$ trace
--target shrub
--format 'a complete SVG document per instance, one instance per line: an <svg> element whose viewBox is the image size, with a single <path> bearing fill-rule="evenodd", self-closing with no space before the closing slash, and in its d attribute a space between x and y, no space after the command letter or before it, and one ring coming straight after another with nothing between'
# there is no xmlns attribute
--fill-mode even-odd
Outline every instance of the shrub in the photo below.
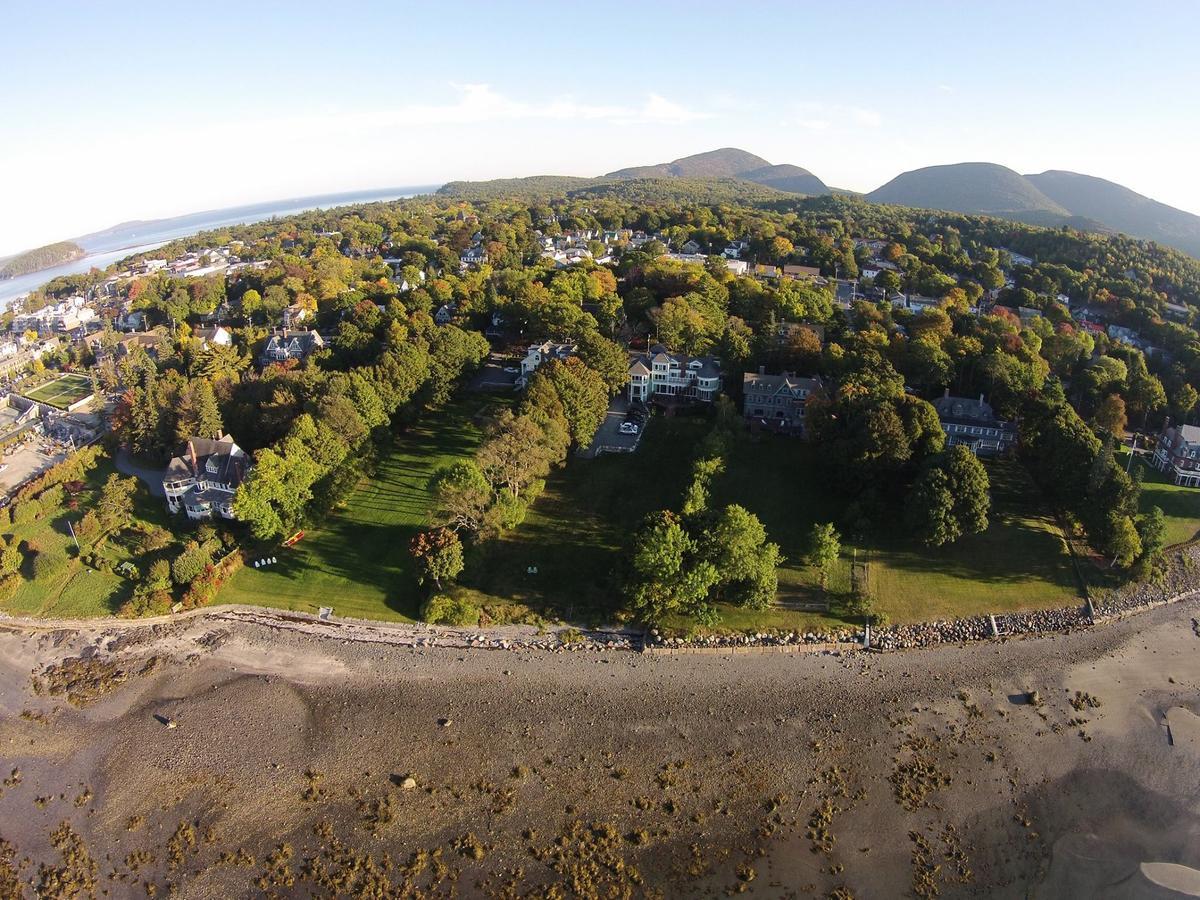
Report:
<svg viewBox="0 0 1200 900"><path fill-rule="evenodd" d="M38 500L44 510L50 510L55 509L61 506L65 497L64 488L60 485L56 485L48 488L39 495Z"/></svg>
<svg viewBox="0 0 1200 900"><path fill-rule="evenodd" d="M177 584L189 584L199 576L212 561L211 551L194 541L190 541L184 550L171 564L171 576Z"/></svg>
<svg viewBox="0 0 1200 900"><path fill-rule="evenodd" d="M44 551L39 551L33 556L32 567L34 580L50 577L60 570L66 562L66 554Z"/></svg>
<svg viewBox="0 0 1200 900"><path fill-rule="evenodd" d="M170 592L165 590L156 590L136 593L121 606L118 615L125 617L136 617L156 615L162 615L170 612L173 598Z"/></svg>
<svg viewBox="0 0 1200 900"><path fill-rule="evenodd" d="M421 607L421 618L428 623L464 627L478 625L480 613L479 608L469 601L442 594L432 595Z"/></svg>
<svg viewBox="0 0 1200 900"><path fill-rule="evenodd" d="M13 511L13 522L16 526L31 523L41 516L42 512L41 504L36 500L31 498L23 501L14 506Z"/></svg>

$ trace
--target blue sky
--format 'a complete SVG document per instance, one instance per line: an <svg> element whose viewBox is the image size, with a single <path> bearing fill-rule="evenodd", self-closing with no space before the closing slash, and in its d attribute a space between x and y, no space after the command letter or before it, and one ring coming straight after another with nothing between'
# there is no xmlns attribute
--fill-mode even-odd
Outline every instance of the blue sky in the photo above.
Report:
<svg viewBox="0 0 1200 900"><path fill-rule="evenodd" d="M0 43L0 255L123 221L321 192L539 173L593 174L729 145L808 168L833 186L869 191L904 170L939 163L986 159L1029 173L1057 167L1106 177L1167 203L1200 213L1200 182L1193 169L1200 141L1196 10L1188 3L949 2L532 4L278 3L8 3Z"/></svg>

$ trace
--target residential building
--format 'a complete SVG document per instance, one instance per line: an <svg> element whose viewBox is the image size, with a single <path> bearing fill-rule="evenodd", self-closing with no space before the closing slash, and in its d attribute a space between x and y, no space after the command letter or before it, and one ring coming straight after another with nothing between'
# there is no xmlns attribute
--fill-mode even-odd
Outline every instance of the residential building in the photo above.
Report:
<svg viewBox="0 0 1200 900"><path fill-rule="evenodd" d="M453 320L457 309L456 305L452 303L448 303L440 306L435 313L434 318L435 324L442 326L450 324Z"/></svg>
<svg viewBox="0 0 1200 900"><path fill-rule="evenodd" d="M809 397L823 387L819 378L799 377L789 373L778 375L765 374L765 369L761 368L758 373L743 373L743 417L753 427L760 427L785 433L802 434L804 430L805 410Z"/></svg>
<svg viewBox="0 0 1200 900"><path fill-rule="evenodd" d="M296 328L310 316L309 311L304 307L297 304L291 304L283 310L281 317L281 323L283 328L287 329Z"/></svg>
<svg viewBox="0 0 1200 900"><path fill-rule="evenodd" d="M527 383L528 379L543 362L552 359L564 361L577 353L577 344L573 342L563 342L545 341L540 343L531 345L528 349L526 357L520 362L520 374L517 380L517 386L522 387Z"/></svg>
<svg viewBox="0 0 1200 900"><path fill-rule="evenodd" d="M694 240L689 240L682 245L681 249L684 254L699 254L702 248L700 244Z"/></svg>
<svg viewBox="0 0 1200 900"><path fill-rule="evenodd" d="M1191 487L1200 487L1200 465L1197 458L1200 453L1200 427L1189 425L1172 426L1168 419L1160 436L1152 461L1156 468L1168 475L1176 485Z"/></svg>
<svg viewBox="0 0 1200 900"><path fill-rule="evenodd" d="M211 346L222 346L227 347L232 345L232 333L226 328L220 325L209 327L199 327L193 330L193 337L200 342L201 349L206 349Z"/></svg>
<svg viewBox="0 0 1200 900"><path fill-rule="evenodd" d="M1015 424L999 420L990 405L985 402L982 393L977 400L952 396L947 388L944 396L935 400L933 404L946 435L948 446L964 445L977 454L996 454L1005 452L1016 444L1018 433Z"/></svg>
<svg viewBox="0 0 1200 900"><path fill-rule="evenodd" d="M754 267L754 275L758 277L775 278L779 276L779 271L776 266L767 264L756 264Z"/></svg>
<svg viewBox="0 0 1200 900"><path fill-rule="evenodd" d="M303 360L316 351L326 346L325 340L314 330L290 332L285 329L282 333L272 335L266 343L260 357L260 363L264 366L294 360Z"/></svg>
<svg viewBox="0 0 1200 900"><path fill-rule="evenodd" d="M795 279L812 280L820 277L820 270L818 267L795 265L788 265L782 266L782 274L784 278L791 279Z"/></svg>
<svg viewBox="0 0 1200 900"><path fill-rule="evenodd" d="M228 434L216 439L194 437L189 439L182 454L171 460L162 481L169 509L174 514L183 509L189 518L195 520L211 519L216 515L228 519L236 519L232 506L235 493L249 471L249 459Z"/></svg>
<svg viewBox="0 0 1200 900"><path fill-rule="evenodd" d="M662 344L655 344L647 352L634 355L630 363L629 400L646 401L652 399L672 398L710 403L722 389L722 375L719 361L711 356L693 357L668 351Z"/></svg>
<svg viewBox="0 0 1200 900"><path fill-rule="evenodd" d="M488 261L488 256L486 251L481 245L475 245L460 253L460 263L463 269L484 264Z"/></svg>
<svg viewBox="0 0 1200 900"><path fill-rule="evenodd" d="M1171 302L1167 302L1164 309L1166 317L1174 321L1184 323L1188 322L1191 316L1191 310L1189 306Z"/></svg>

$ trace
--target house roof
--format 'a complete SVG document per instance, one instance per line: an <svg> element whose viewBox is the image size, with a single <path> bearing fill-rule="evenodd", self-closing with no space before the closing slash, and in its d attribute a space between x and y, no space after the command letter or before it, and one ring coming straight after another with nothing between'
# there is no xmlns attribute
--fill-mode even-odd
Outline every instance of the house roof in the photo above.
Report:
<svg viewBox="0 0 1200 900"><path fill-rule="evenodd" d="M212 480L235 487L241 482L246 470L246 456L230 435L226 434L216 439L193 437L187 441L182 455L173 458L168 465L164 479L174 479L197 478L201 471L207 471L210 460L215 461L216 471L211 474Z"/></svg>
<svg viewBox="0 0 1200 900"><path fill-rule="evenodd" d="M743 392L779 394L783 393L798 395L803 391L813 392L823 386L819 378L796 376L791 374L775 375L760 373L743 373Z"/></svg>

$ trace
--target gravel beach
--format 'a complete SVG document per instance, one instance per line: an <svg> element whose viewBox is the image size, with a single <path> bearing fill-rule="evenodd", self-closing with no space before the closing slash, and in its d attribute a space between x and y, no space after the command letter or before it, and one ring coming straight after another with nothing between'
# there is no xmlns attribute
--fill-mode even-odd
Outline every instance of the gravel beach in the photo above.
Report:
<svg viewBox="0 0 1200 900"><path fill-rule="evenodd" d="M1176 897L1189 895L1200 861L1200 601L1188 600L1096 627L1041 637L1016 637L893 653L840 652L645 654L624 648L571 652L531 648L514 633L508 649L444 646L293 623L268 615L208 613L172 622L0 627L0 897L333 897L659 897L749 895L769 897Z"/></svg>

